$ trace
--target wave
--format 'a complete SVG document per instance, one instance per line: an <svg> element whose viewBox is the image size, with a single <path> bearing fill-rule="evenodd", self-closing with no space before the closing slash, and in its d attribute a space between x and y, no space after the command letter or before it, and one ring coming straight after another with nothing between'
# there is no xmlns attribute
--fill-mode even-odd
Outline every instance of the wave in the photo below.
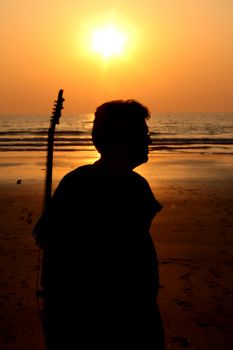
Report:
<svg viewBox="0 0 233 350"><path fill-rule="evenodd" d="M233 153L233 138L225 139L227 138L176 138L152 138L152 143L150 146L150 152L195 152L202 153L206 152L211 153ZM15 151L19 152L26 151L46 151L47 147L47 137L25 137L22 135L16 138L4 137L0 137L0 152ZM90 151L95 150L91 137L65 137L64 133L61 133L62 137L56 136L54 143L54 152L58 151L61 152L73 152L89 150ZM70 136L70 132L66 134ZM85 134L83 132L79 135Z"/></svg>
<svg viewBox="0 0 233 350"><path fill-rule="evenodd" d="M10 142L8 143L17 142L32 142L32 141L36 143L37 142L47 142L47 137L28 137L10 138L1 138L0 136L0 143L3 142ZM83 142L88 141L92 142L92 140L89 136L89 138L85 137L79 138L59 138L55 137L54 139L58 141L63 141L74 142L79 141Z"/></svg>
<svg viewBox="0 0 233 350"><path fill-rule="evenodd" d="M152 137L152 144L177 144L181 145L190 144L214 144L219 145L224 144L233 145L233 138L208 138L205 137L201 138L159 138L153 139Z"/></svg>
<svg viewBox="0 0 233 350"><path fill-rule="evenodd" d="M220 144L218 145L225 144L229 144L229 145L233 144L233 138L215 138L199 137L187 138L183 137L167 138L169 137L160 138L156 137L156 138L151 137L152 144L177 144L181 145L190 144ZM34 136L26 137L20 134L20 137L0 137L0 145L7 143L11 144L16 142L25 143L30 142L37 143L41 143L47 142L47 137L33 137ZM70 143L92 143L92 138L85 133L84 132L80 133L81 137L65 137L66 134L63 132L60 134L63 136L56 135L54 139L57 143L63 142ZM67 133L67 135L72 135L72 133Z"/></svg>
<svg viewBox="0 0 233 350"><path fill-rule="evenodd" d="M16 130L0 131L0 136L11 135L48 135L48 130L46 129L36 130L34 131L30 129L26 130L25 129L23 130ZM59 131L60 130L56 131L56 135L78 135L87 134L87 132L79 130L65 130Z"/></svg>

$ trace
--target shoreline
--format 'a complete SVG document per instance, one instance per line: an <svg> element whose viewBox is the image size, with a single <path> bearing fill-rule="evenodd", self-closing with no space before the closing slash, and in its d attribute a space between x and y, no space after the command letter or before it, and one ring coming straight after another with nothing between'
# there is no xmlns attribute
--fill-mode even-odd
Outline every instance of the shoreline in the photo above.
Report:
<svg viewBox="0 0 233 350"><path fill-rule="evenodd" d="M158 300L165 327L167 350L176 350L186 347L196 350L231 350L233 345L233 303L232 299L233 283L232 271L233 261L233 242L232 238L233 216L233 167L232 156L173 154L151 154L148 162L134 170L147 179L156 197L165 206L152 223L151 234L156 246L159 260L160 278L161 287ZM21 156L13 155L6 160L6 165L1 167L0 185L2 204L0 211L1 247L1 317L2 329L0 340L2 350L44 349L42 332L38 314L37 303L35 296L35 279L38 266L38 250L33 241L31 234L32 228L41 213L44 181L44 158L29 153ZM80 153L67 156L55 154L54 161L54 188L65 173L80 165L94 161L93 152L84 155ZM18 179L22 180L20 184L16 183Z"/></svg>
<svg viewBox="0 0 233 350"><path fill-rule="evenodd" d="M178 178L185 180L205 179L204 178L213 180L217 178L221 180L223 175L231 178L231 170L233 167L233 154L214 154L192 153L174 153L150 153L148 162L135 169L135 171L141 174L147 178L149 182L155 183L159 183L169 179ZM44 175L46 164L46 152L28 152L0 152L0 184L13 181L14 179L21 178L31 182L44 180ZM68 172L79 166L86 164L91 164L99 158L97 151L81 151L79 152L55 152L53 162L53 176L55 183ZM225 173L218 169L223 168ZM207 172L214 168L212 173ZM167 165L169 168L167 171Z"/></svg>

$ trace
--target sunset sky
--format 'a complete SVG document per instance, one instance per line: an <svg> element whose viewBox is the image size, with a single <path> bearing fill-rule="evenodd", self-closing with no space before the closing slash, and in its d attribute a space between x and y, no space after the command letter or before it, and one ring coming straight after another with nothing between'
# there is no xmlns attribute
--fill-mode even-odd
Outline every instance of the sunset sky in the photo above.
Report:
<svg viewBox="0 0 233 350"><path fill-rule="evenodd" d="M123 98L135 98L147 105L152 112L233 112L233 0L115 0L102 1L52 0L0 0L0 23L1 53L0 57L1 95L0 114L48 114L59 89L63 87L66 100L64 112L72 114L93 112L96 106L107 100Z"/></svg>

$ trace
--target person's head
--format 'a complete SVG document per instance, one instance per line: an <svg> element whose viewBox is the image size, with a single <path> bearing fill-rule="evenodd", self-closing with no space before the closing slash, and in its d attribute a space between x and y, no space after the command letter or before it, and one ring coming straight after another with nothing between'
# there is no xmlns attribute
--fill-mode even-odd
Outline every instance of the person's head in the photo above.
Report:
<svg viewBox="0 0 233 350"><path fill-rule="evenodd" d="M148 146L151 140L150 139L146 122L150 117L148 109L140 103L134 100L115 100L113 101L107 102L97 107L93 124L92 135L93 142L96 148L103 158L108 159L115 157L119 159L121 158L125 162L132 168L148 161Z"/></svg>

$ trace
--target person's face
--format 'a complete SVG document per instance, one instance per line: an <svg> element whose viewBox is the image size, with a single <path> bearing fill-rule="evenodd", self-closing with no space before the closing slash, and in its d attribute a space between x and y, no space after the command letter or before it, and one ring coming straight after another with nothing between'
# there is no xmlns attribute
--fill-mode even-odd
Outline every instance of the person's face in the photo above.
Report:
<svg viewBox="0 0 233 350"><path fill-rule="evenodd" d="M151 141L148 127L145 120L136 130L134 130L130 138L129 148L130 150L129 154L130 158L130 162L132 163L133 168L139 165L148 161L149 146L151 143Z"/></svg>

